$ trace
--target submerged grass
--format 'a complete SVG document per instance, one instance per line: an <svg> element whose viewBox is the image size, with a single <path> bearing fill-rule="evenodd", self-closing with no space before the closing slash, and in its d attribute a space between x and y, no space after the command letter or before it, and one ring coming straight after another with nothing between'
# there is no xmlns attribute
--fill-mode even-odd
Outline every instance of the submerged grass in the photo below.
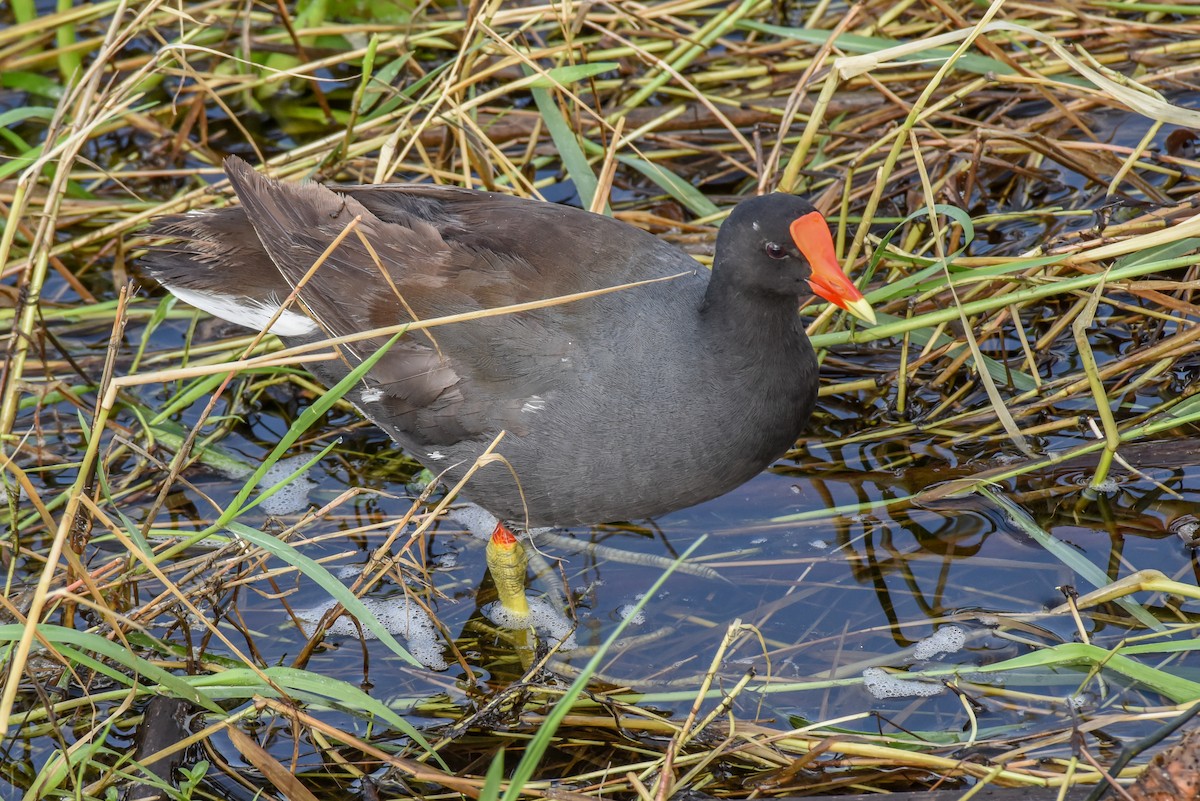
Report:
<svg viewBox="0 0 1200 801"><path fill-rule="evenodd" d="M986 671L1054 683L1124 682L1143 688L1137 702L1093 716L1086 727L1173 718L1197 699L1194 671L1174 659L1196 648L1190 618L1129 597L1136 591L1195 597L1194 586L1145 570L1105 586L1050 614L1069 620L1119 597L1138 635L1112 651L1083 641L1038 648L965 675L953 668L908 672L1021 709L1057 710L1066 722L1051 732L972 725L967 733L849 728L869 715L748 722L734 711L744 697L861 683L868 656L802 682L735 672L720 657L754 637L778 660L791 649L736 621L706 671L666 681L608 676L601 651L582 672L552 655L520 648L525 636L476 621L467 638L445 636L461 674L389 668L398 679L381 694L304 669L337 609L310 626L289 603L297 572L326 589L366 627L391 636L358 598L386 584L424 606L455 587L431 586L423 536L400 521L359 518L352 489L281 530L263 532L247 514L264 469L323 425L353 432L334 391L292 414L293 400L322 395L272 339L198 336L193 312L126 289L148 218L227 202L221 156L243 154L278 178L347 181L425 180L578 201L675 240L705 260L716 224L737 196L773 187L811 195L835 224L840 252L878 310L879 325L864 328L827 308L805 308L830 377L821 394L851 398L863 411L828 451L911 437L980 457L942 484L795 516L798 521L980 497L1035 536L1049 536L1020 512L1023 500L1072 488L1033 486L1045 468L1090 455L1089 490L1102 492L1126 445L1195 436L1200 407L1195 251L1200 250L1198 187L1200 10L1186 4L890 2L792 4L755 0L543 5L314 3L254 6L217 0L176 5L153 1L50 7L18 2L0 30L0 277L0 321L8 331L0 412L7 534L0 730L39 755L8 767L7 782L28 797L104 798L117 783L143 776L117 732L138 723L147 697L167 695L209 712L198 735L167 750L207 743L210 777L184 784L197 794L262 790L219 755L218 737L286 795L332 797L371 785L393 794L514 798L521 794L664 798L684 787L729 797L990 783L1051 787L1104 782L1103 764L1056 751L1075 731L1061 693L1008 690L978 683ZM252 402L278 405L287 423L262 467L215 498L189 481L197 464L229 472L242 457L223 448ZM308 633L299 654L281 652L243 610L270 600ZM349 590L328 570L346 537L371 543L372 565ZM155 330L191 320L184 346L162 346ZM1034 640L1037 619L1010 615L1003 625ZM1131 345L1119 353L1093 352L1118 328ZM619 647L659 647L675 633L667 629ZM683 721L654 708L681 700L692 704ZM575 674L589 689L576 697L555 676ZM350 461L352 444L333 444L332 458ZM317 523L339 520L338 541ZM908 453L881 468L914 463Z"/></svg>

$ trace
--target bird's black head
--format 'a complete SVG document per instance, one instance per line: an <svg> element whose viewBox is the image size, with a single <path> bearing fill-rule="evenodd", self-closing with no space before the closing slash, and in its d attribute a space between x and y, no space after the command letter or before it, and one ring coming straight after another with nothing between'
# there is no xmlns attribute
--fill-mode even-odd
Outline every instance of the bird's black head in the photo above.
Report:
<svg viewBox="0 0 1200 801"><path fill-rule="evenodd" d="M811 292L873 323L873 314L861 294L845 275L838 262L828 225L822 215L808 202L794 195L774 193L745 200L736 207L719 230L714 261L714 280L742 293L783 296L795 299Z"/></svg>

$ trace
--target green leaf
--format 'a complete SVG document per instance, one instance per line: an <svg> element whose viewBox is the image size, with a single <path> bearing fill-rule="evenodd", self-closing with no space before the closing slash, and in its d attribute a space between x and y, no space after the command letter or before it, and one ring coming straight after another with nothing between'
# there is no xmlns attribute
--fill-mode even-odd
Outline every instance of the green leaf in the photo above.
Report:
<svg viewBox="0 0 1200 801"><path fill-rule="evenodd" d="M47 798L70 797L81 797L73 793L61 793L60 787L68 777L81 772L81 766L87 765L97 753L106 748L112 724L110 722L86 742L76 741L73 746L65 751L56 750L48 761L40 767L34 780L22 798L27 801L42 801Z"/></svg>
<svg viewBox="0 0 1200 801"><path fill-rule="evenodd" d="M532 779L543 756L550 746L557 728L565 717L571 712L573 703L581 694L594 674L609 657L609 651L623 634L625 629L650 599L656 596L662 586L678 566L688 559L705 540L707 536L702 535L681 554L672 566L663 573L640 598L632 612L623 618L580 671L577 677L563 695L554 705L549 714L527 746L520 761L514 771L507 789L503 796L503 801L519 801L523 787ZM494 762L489 768L489 777L496 768Z"/></svg>
<svg viewBox="0 0 1200 801"><path fill-rule="evenodd" d="M255 498L243 507L243 511L256 507L290 484L298 477L305 473L333 449L336 445L340 443L340 439L336 439L324 447L321 451L307 459L304 464L274 484L260 491Z"/></svg>
<svg viewBox="0 0 1200 801"><path fill-rule="evenodd" d="M254 467L236 454L216 444L208 443L193 454L199 462L232 478L238 478L252 474ZM143 423L145 429L153 435L154 439L172 451L178 451L187 437L183 427L172 421L167 420L156 423L149 421ZM127 404L127 408L143 420L148 411L145 407L140 407Z"/></svg>
<svg viewBox="0 0 1200 801"><path fill-rule="evenodd" d="M532 95L549 133L561 158L567 174L573 182L584 208L591 208L598 188L598 181L576 137L575 133L565 120L552 94L548 89L536 86L530 89Z"/></svg>
<svg viewBox="0 0 1200 801"><path fill-rule="evenodd" d="M780 26L753 21L742 21L738 27L778 36L782 38L822 45L830 38L831 32L826 30ZM902 40L842 33L836 37L836 46L846 53L870 54L908 43ZM964 53L955 62L956 66L968 72L984 75L991 73L1002 75L1013 75L1016 71L1004 62L974 53ZM903 60L942 63L954 53L954 48L933 48L906 56Z"/></svg>
<svg viewBox="0 0 1200 801"><path fill-rule="evenodd" d="M528 85L533 88L542 89L548 89L570 84L607 72L615 70L620 66L617 62L596 62L592 63L555 67L545 71L545 75L539 74Z"/></svg>
<svg viewBox="0 0 1200 801"><path fill-rule="evenodd" d="M0 71L0 86L20 90L24 92L58 101L62 99L66 91L63 85L41 74L15 70Z"/></svg>
<svg viewBox="0 0 1200 801"><path fill-rule="evenodd" d="M212 697L225 699L248 698L258 695L278 698L280 689L309 703L340 708L356 715L363 713L374 717L402 732L423 748L443 767L450 770L433 747L412 724L381 701L347 682L310 671L275 665L262 671L262 675L248 668L238 668L207 675L187 677L193 686L204 689Z"/></svg>
<svg viewBox="0 0 1200 801"><path fill-rule="evenodd" d="M174 308L175 302L174 296L168 294L159 301L150 317L146 322L140 337L139 344L132 362L126 370L127 376L135 373L151 340L151 336L166 319L170 311Z"/></svg>
<svg viewBox="0 0 1200 801"><path fill-rule="evenodd" d="M637 170L698 216L706 217L720 214L720 209L694 186L660 165L638 158L627 156L617 156L617 160Z"/></svg>
<svg viewBox="0 0 1200 801"><path fill-rule="evenodd" d="M39 637L55 645L71 645L102 656L140 676L155 682L170 691L176 696L217 714L224 714L224 710L208 697L198 692L182 678L171 673L132 653L122 644L94 634L51 624L42 624L37 625ZM19 642L25 627L19 623L0 626L0 642ZM109 670L102 671L111 678L129 687L139 687L138 682L121 671ZM100 663L92 661L91 665L100 670ZM150 689L142 685L141 689L147 693Z"/></svg>
<svg viewBox="0 0 1200 801"><path fill-rule="evenodd" d="M483 785L480 790L479 801L498 801L503 780L505 750L501 747L493 758L488 768Z"/></svg>
<svg viewBox="0 0 1200 801"><path fill-rule="evenodd" d="M20 154L6 159L0 162L0 181L27 168L38 158L42 151L41 145L37 145L25 151Z"/></svg>
<svg viewBox="0 0 1200 801"><path fill-rule="evenodd" d="M1189 237L1131 253L1117 259L1114 265L1114 269L1131 267L1158 262L1165 262L1192 252L1200 248L1200 238L1194 237Z"/></svg>
<svg viewBox="0 0 1200 801"><path fill-rule="evenodd" d="M945 285L945 271L941 260L935 260L922 270L867 293L867 299L873 304L879 304L896 297L912 296ZM1025 372L983 354L982 365L994 382L1011 383L1017 390L1030 391L1037 388L1037 382ZM969 246L975 235L974 222L968 213L957 207L944 204L934 204L933 212L948 216L960 225L964 233L962 246L946 257L946 269L955 274L953 260ZM922 208L909 215L882 237L870 260L868 274L873 273L876 266L886 253L886 245L912 220L928 216L929 208ZM935 348L950 344L955 340L943 333L934 337L935 326L909 331L910 340L924 349L932 340ZM1003 265L997 274L1035 266L1036 260L1026 260ZM901 322L901 318L877 311L877 327ZM819 349L830 345L832 334L812 336L813 345ZM982 275L981 271L973 269L963 274L974 278ZM1044 259L1044 263L1054 263L1058 257Z"/></svg>
<svg viewBox="0 0 1200 801"><path fill-rule="evenodd" d="M1066 667L1082 665L1102 667L1143 685L1177 703L1193 702L1200 697L1200 684L1145 665L1118 652L1083 643L1063 643L1000 662L980 667L971 667L972 672L989 673L998 673L1033 667Z"/></svg>
<svg viewBox="0 0 1200 801"><path fill-rule="evenodd" d="M902 279L889 283L883 287L870 293L869 299L873 303L879 303L903 295L911 290L914 294L925 289L917 287L928 282L933 285L927 288L931 289L944 282L936 280L943 277L943 267L940 260L933 260L923 269ZM947 216L959 223L964 232L964 240L962 245L946 258L947 267L953 269L952 261L966 249L974 239L974 224L970 216L963 210L957 207L944 204L935 204L933 208L935 213ZM907 216L883 236L875 249L869 262L868 273L873 273L877 265L887 253L887 246L902 229L912 221L929 215L929 208L921 208Z"/></svg>
<svg viewBox="0 0 1200 801"><path fill-rule="evenodd" d="M371 75L364 88L359 109L360 113L366 114L373 104L377 102L382 98L390 98L385 103L394 100L397 104L401 99L397 90L394 86L398 81L402 69L412 59L412 53L408 52L388 62ZM371 111L370 118L386 112L382 108Z"/></svg>
<svg viewBox="0 0 1200 801"><path fill-rule="evenodd" d="M38 106L27 106L15 108L0 114L0 133L18 152L27 152L31 146L10 129L17 124L30 120L49 121L54 113L54 109L50 107Z"/></svg>
<svg viewBox="0 0 1200 801"><path fill-rule="evenodd" d="M1196 395L1168 409L1166 413L1175 418L1180 422L1190 422L1200 416L1200 395Z"/></svg>
<svg viewBox="0 0 1200 801"><path fill-rule="evenodd" d="M340 381L317 399L299 415L271 452L253 474L210 529L214 531L225 527L245 509L247 500L257 487L266 473L291 446L315 423L386 354L404 332L400 332L358 365Z"/></svg>

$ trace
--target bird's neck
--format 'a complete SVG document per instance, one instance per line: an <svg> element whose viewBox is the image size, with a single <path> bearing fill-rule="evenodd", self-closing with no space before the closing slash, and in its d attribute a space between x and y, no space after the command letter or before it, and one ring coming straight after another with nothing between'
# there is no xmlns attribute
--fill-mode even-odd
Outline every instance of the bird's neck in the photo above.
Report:
<svg viewBox="0 0 1200 801"><path fill-rule="evenodd" d="M719 276L713 275L700 312L707 318L706 326L718 335L735 335L741 339L749 338L777 347L785 348L805 338L798 312L799 298L770 292L750 291L737 287L718 285Z"/></svg>

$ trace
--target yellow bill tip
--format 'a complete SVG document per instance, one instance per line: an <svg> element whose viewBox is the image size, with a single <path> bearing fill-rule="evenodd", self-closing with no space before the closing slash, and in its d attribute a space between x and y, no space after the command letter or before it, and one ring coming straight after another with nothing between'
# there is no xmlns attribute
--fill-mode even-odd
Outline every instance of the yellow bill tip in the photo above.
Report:
<svg viewBox="0 0 1200 801"><path fill-rule="evenodd" d="M867 300L860 296L858 299L846 302L844 308L852 315L860 320L873 326L877 324L876 317L873 309Z"/></svg>

